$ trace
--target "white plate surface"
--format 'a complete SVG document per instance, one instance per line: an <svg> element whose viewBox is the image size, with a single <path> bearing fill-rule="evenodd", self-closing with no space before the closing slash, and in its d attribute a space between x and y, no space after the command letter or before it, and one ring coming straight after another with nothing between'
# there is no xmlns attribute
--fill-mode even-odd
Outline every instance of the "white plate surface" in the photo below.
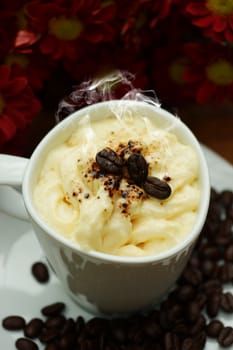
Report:
<svg viewBox="0 0 233 350"><path fill-rule="evenodd" d="M14 202L15 212L20 212L21 204L21 198L19 194L6 187L0 186L0 321L5 317L9 315L22 315L27 321L34 317L41 317L40 310L45 305L58 301L63 301L67 306L67 314L71 317L76 317L80 315L87 319L93 316L83 310L75 304L67 297L55 276L50 272L51 277L49 283L45 285L39 284L33 277L30 270L32 265L35 261L46 261L39 245L36 239L30 224L27 222L5 214L3 209L10 207ZM228 189L233 190L233 166L213 152L203 146L210 171L211 185L218 190ZM15 350L14 342L18 337L22 336L22 332L11 332L4 330L0 325L0 349L9 350ZM216 342L208 341L204 350L217 350L221 349ZM233 326L233 316L228 316L221 313L220 317L225 324ZM227 290L233 292L233 286Z"/></svg>

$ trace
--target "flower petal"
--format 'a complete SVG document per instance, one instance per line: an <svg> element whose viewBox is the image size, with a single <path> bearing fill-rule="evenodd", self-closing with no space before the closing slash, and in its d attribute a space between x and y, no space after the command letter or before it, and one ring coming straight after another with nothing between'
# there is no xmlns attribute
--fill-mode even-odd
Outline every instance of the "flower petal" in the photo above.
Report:
<svg viewBox="0 0 233 350"><path fill-rule="evenodd" d="M221 16L216 16L216 17L213 23L213 30L216 32L221 32L225 30L227 26L227 22L225 18Z"/></svg>
<svg viewBox="0 0 233 350"><path fill-rule="evenodd" d="M232 31L229 29L228 28L225 32L225 36L226 40L232 43L233 43L233 31Z"/></svg>
<svg viewBox="0 0 233 350"><path fill-rule="evenodd" d="M212 16L207 16L205 17L204 17L196 19L193 20L192 23L200 27L204 28L209 26L213 23L214 19Z"/></svg>
<svg viewBox="0 0 233 350"><path fill-rule="evenodd" d="M189 14L193 15L197 15L202 16L209 14L210 12L205 6L205 4L198 3L192 2L186 6L186 10Z"/></svg>
<svg viewBox="0 0 233 350"><path fill-rule="evenodd" d="M9 66L5 65L1 65L0 68L0 89L4 88L8 81L10 76L11 70Z"/></svg>
<svg viewBox="0 0 233 350"><path fill-rule="evenodd" d="M0 118L0 143L4 143L9 140L15 135L16 131L16 126L12 119L7 115L6 114L2 114Z"/></svg>
<svg viewBox="0 0 233 350"><path fill-rule="evenodd" d="M27 78L25 77L16 77L8 83L4 90L4 95L9 96L17 95L18 94L22 91L24 90L28 83Z"/></svg>

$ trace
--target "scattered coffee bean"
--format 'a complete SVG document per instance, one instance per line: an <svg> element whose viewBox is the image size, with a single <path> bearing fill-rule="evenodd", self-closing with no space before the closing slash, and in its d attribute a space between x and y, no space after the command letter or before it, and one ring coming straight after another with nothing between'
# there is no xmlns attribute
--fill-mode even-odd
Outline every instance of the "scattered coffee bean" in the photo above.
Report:
<svg viewBox="0 0 233 350"><path fill-rule="evenodd" d="M221 346L226 347L227 347L233 344L233 328L231 327L224 327L220 332L218 336L218 341Z"/></svg>
<svg viewBox="0 0 233 350"><path fill-rule="evenodd" d="M221 296L220 307L221 305L222 310L228 313L232 313L233 311L233 297L232 293L228 292L227 293L223 293Z"/></svg>
<svg viewBox="0 0 233 350"><path fill-rule="evenodd" d="M41 283L45 283L49 281L49 272L47 267L44 263L40 262L35 262L32 266L32 273L36 280Z"/></svg>
<svg viewBox="0 0 233 350"><path fill-rule="evenodd" d="M131 155L130 155L127 161L127 165L129 174L131 179L139 186L145 182L148 175L148 165L145 159L142 155L136 153Z"/></svg>
<svg viewBox="0 0 233 350"><path fill-rule="evenodd" d="M31 320L26 324L26 325L24 329L24 334L26 337L33 338L38 338L41 333L42 329L44 325L44 323L41 319L35 318Z"/></svg>
<svg viewBox="0 0 233 350"><path fill-rule="evenodd" d="M43 315L48 316L55 316L59 314L64 310L65 306L66 305L62 302L55 302L57 303L53 303L44 307L43 307L41 311Z"/></svg>
<svg viewBox="0 0 233 350"><path fill-rule="evenodd" d="M223 323L221 321L217 320L213 320L207 325L206 330L206 332L209 337L216 338L218 337L220 332L224 327Z"/></svg>
<svg viewBox="0 0 233 350"><path fill-rule="evenodd" d="M225 260L233 262L233 244L230 244L226 249L224 253Z"/></svg>
<svg viewBox="0 0 233 350"><path fill-rule="evenodd" d="M10 330L22 330L25 326L26 323L23 317L19 316L9 316L5 318L4 318L2 322L2 325L5 329Z"/></svg>
<svg viewBox="0 0 233 350"><path fill-rule="evenodd" d="M170 196L171 192L171 188L167 182L163 181L156 177L148 176L146 180L142 185L142 186L146 193L153 197L160 199L166 199Z"/></svg>
<svg viewBox="0 0 233 350"><path fill-rule="evenodd" d="M116 152L109 148L105 148L97 153L96 156L96 161L100 168L104 173L120 175L122 172L122 166L123 164L121 160L116 153Z"/></svg>
<svg viewBox="0 0 233 350"><path fill-rule="evenodd" d="M17 340L15 344L17 349L20 350L37 350L39 349L37 344L31 340L24 338L21 338L17 339Z"/></svg>

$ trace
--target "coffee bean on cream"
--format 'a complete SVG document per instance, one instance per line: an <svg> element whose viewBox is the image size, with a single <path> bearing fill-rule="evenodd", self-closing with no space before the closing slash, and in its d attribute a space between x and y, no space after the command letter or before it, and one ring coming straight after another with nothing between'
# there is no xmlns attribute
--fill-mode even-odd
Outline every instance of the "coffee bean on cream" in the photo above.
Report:
<svg viewBox="0 0 233 350"><path fill-rule="evenodd" d="M65 142L50 151L43 165L34 193L34 203L42 219L56 231L68 239L77 243L84 250L94 250L114 255L129 256L143 256L157 254L173 247L187 236L194 224L197 214L200 198L199 169L198 159L195 152L190 146L185 144L172 132L172 127L164 130L152 120L141 115L129 116L123 114L119 119L112 115L103 120L82 123ZM142 169L142 156L147 166L145 174L134 174L134 164L130 163L135 158L135 169ZM102 171L109 160L108 167L112 166L113 171ZM131 164L130 172L125 164ZM156 191L160 191L160 196L156 197Z"/></svg>

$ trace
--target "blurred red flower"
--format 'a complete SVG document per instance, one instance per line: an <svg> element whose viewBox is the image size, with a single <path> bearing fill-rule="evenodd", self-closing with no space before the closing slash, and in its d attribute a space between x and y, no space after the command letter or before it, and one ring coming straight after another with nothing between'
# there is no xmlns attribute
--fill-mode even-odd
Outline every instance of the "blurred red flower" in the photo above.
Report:
<svg viewBox="0 0 233 350"><path fill-rule="evenodd" d="M211 101L217 103L228 99L231 101L233 97L233 51L228 47L210 43L200 44L190 43L185 45L184 49L189 60L187 62L187 66L184 72L184 78L187 82L187 89L189 92L190 96L196 96L196 101L201 104L206 103Z"/></svg>
<svg viewBox="0 0 233 350"><path fill-rule="evenodd" d="M32 90L28 84L28 81L19 66L15 65L11 67L4 65L0 65L0 137L0 147L6 142L13 138L17 130L23 130L26 126L30 124L33 118L39 112L40 108L40 103L34 95Z"/></svg>
<svg viewBox="0 0 233 350"><path fill-rule="evenodd" d="M211 0L205 0L207 1L199 0L194 1L187 4L185 9L188 14L191 18L193 24L203 29L204 34L216 40L221 41L227 40L225 41L233 42L233 1Z"/></svg>
<svg viewBox="0 0 233 350"><path fill-rule="evenodd" d="M28 27L36 34L41 36L39 47L42 53L48 55L57 60L64 56L70 59L77 59L80 50L82 50L82 42L86 41L93 44L111 41L114 37L114 29L110 22L114 17L114 5L111 1L102 6L98 0L72 0L68 1L64 0L58 0L56 1L35 1L28 4L27 11Z"/></svg>

